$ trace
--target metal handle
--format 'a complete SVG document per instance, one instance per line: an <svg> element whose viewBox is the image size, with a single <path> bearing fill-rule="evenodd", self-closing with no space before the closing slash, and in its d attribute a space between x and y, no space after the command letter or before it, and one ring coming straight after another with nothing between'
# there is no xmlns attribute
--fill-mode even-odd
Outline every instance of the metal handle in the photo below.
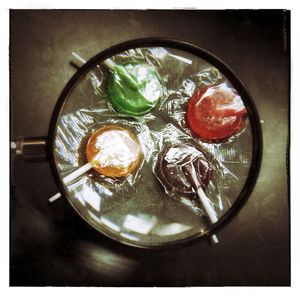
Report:
<svg viewBox="0 0 300 296"><path fill-rule="evenodd" d="M13 157L14 158L21 159L25 161L35 162L40 161L45 161L48 159L47 150L47 139L44 137L18 137L16 141L12 141L11 144L11 153Z"/></svg>

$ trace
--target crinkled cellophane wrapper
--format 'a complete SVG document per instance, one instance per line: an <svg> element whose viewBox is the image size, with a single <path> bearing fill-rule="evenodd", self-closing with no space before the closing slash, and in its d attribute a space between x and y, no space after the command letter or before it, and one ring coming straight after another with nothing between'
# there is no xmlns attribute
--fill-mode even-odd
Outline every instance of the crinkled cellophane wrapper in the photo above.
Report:
<svg viewBox="0 0 300 296"><path fill-rule="evenodd" d="M116 113L110 105L106 90L109 72L103 65L96 65L79 81L68 97L58 123L54 148L54 155L59 174L62 178L86 162L85 153L85 146L90 135L96 130L106 125L119 125L129 129L137 136L143 150L143 159L138 169L131 175L125 178L107 178L92 170L65 186L68 200L80 215L97 230L116 240L129 244L145 247L160 246L192 238L206 231L209 226L209 222L201 205L192 199L169 192L158 180L155 170L158 154L168 145L179 143L188 143L200 148L211 162L213 169L213 176L207 188L206 193L217 216L220 217L226 213L235 201L243 187L247 178L252 156L252 139L250 126L247 120L244 130L220 144L206 143L194 137L186 126L185 113L188 100L196 90L203 86L217 85L225 82L231 84L220 71L200 58L179 50L164 48L136 48L111 57L117 63L136 61L154 65L162 81L162 96L158 105L152 112L140 117L132 117Z"/></svg>

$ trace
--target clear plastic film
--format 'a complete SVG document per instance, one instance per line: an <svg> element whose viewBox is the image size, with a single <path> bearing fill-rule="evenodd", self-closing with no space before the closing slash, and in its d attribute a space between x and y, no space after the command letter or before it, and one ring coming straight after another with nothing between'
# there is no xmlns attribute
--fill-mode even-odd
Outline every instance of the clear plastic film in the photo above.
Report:
<svg viewBox="0 0 300 296"><path fill-rule="evenodd" d="M84 165L90 160L96 163L95 168L86 173L70 183L66 184L67 187L82 204L85 204L84 198L92 193L99 204L101 199L110 199L117 194L122 197L127 196L130 192L135 190L134 185L138 180L140 176L140 172L146 158L149 158L148 142L150 141L150 132L146 125L142 125L137 122L132 121L101 116L100 119L98 113L91 109L81 109L81 110L71 114L62 117L55 144L57 149L57 160L58 169L63 172L62 177L68 176L71 172ZM91 159L88 159L89 155L87 151L88 142L95 133L99 130L114 127L125 129L119 131L121 136L114 134L103 135L100 141L106 141L108 147L103 146L101 152ZM111 165L119 166L121 162L127 167L134 157L137 163L133 172L127 175L118 177L108 176L97 171L97 162L101 162L104 170ZM127 146L123 144L121 137L128 138L128 132L136 137L137 143L132 145L133 141ZM105 151L110 148L110 155ZM119 155L127 159L117 158ZM141 149L140 157L138 149ZM134 147L129 146L134 145Z"/></svg>
<svg viewBox="0 0 300 296"><path fill-rule="evenodd" d="M60 175L62 179L76 169L88 162L86 150L88 141L95 131L108 126L118 126L127 130L136 138L141 148L141 159L135 169L127 176L115 177L105 175L93 168L65 186L69 200L82 217L96 229L118 240L131 244L146 246L162 245L195 236L209 227L207 215L196 194L197 186L202 188L216 217L221 217L235 201L242 188L247 177L251 159L251 131L245 114L243 114L243 128L221 141L204 141L193 133L187 123L186 117L187 107L193 95L204 87L216 87L223 85L232 88L230 83L219 70L200 58L179 50L167 48L137 48L120 53L110 58L112 68L103 63L95 66L79 80L66 101L58 126L55 142L55 161ZM180 174L188 192L177 190L165 182L159 169L164 154L171 147L175 148L179 161L168 160L169 164L180 167L176 172ZM184 164L188 158L200 185L192 185ZM140 102L133 112L132 101L125 100L135 98Z"/></svg>
<svg viewBox="0 0 300 296"><path fill-rule="evenodd" d="M192 168L192 172L196 174L196 180L199 181L206 194L216 216L219 217L228 210L237 196L238 192L231 194L227 194L228 185L231 184L230 192L234 191L232 185L239 179L229 171L207 148L196 141L189 135L184 133L170 122L159 130L152 133L152 138L155 145L151 161L153 173L157 176L167 195L165 198L171 197L178 201L199 216L207 216L197 195L195 186L193 186L193 179L188 176L186 170L191 164Z"/></svg>

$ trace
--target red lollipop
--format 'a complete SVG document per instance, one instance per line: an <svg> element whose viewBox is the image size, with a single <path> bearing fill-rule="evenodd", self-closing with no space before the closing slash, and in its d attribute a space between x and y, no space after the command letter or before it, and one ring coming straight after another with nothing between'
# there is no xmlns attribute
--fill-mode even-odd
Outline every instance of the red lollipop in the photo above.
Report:
<svg viewBox="0 0 300 296"><path fill-rule="evenodd" d="M213 141L217 142L227 138L241 131L245 123L245 115L247 112L241 98L233 88L229 87L226 83L222 83L222 84L210 87L204 87L195 93L188 103L187 114L187 121L192 132L205 141Z"/></svg>

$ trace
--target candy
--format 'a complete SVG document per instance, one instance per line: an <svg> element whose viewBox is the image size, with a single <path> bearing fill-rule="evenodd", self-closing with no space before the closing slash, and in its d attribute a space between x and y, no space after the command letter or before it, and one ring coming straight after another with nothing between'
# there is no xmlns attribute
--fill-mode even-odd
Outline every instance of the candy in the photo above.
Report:
<svg viewBox="0 0 300 296"><path fill-rule="evenodd" d="M233 88L229 87L225 82L219 85L211 87L204 87L194 94L188 104L187 113L186 115L188 124L193 133L200 138L207 141L217 142L225 139L241 131L244 127L246 110L241 98Z"/></svg>
<svg viewBox="0 0 300 296"><path fill-rule="evenodd" d="M63 178L63 183L67 185L91 169L95 170L101 174L110 177L124 177L132 173L138 166L142 158L141 147L133 134L128 130L119 126L110 125L99 129L90 136L86 148L86 155L88 162ZM49 198L49 202L53 202L59 198L62 194L58 193Z"/></svg>
<svg viewBox="0 0 300 296"><path fill-rule="evenodd" d="M211 178L212 172L212 168L205 155L200 150L193 146L186 144L177 144L168 147L160 154L157 167L157 174L159 179L168 191L182 194L190 196L195 194L195 190L193 190L193 180L186 175L186 169L192 167L192 169L195 174L195 178L200 182L204 189L206 188Z"/></svg>
<svg viewBox="0 0 300 296"><path fill-rule="evenodd" d="M115 110L121 113L137 116L142 115L150 111L157 105L158 101L162 94L162 90L158 73L154 67L150 65L132 62L122 65L117 65L111 70L112 72L108 84L108 93L111 104Z"/></svg>
<svg viewBox="0 0 300 296"><path fill-rule="evenodd" d="M123 177L129 175L136 169L140 162L142 157L140 145L133 134L128 130L119 126L110 125L102 128L93 133L88 142L86 148L86 154L88 162L93 164L94 169L101 174L111 177Z"/></svg>
<svg viewBox="0 0 300 296"><path fill-rule="evenodd" d="M193 146L185 144L178 144L166 148L159 158L157 168L157 175L161 183L169 192L182 194L195 197L200 201L210 221L213 224L218 222L218 218L206 195L205 195L204 191L207 187L212 175L212 167L205 156L200 150ZM216 235L212 235L212 240L214 243L218 243L218 239Z"/></svg>

